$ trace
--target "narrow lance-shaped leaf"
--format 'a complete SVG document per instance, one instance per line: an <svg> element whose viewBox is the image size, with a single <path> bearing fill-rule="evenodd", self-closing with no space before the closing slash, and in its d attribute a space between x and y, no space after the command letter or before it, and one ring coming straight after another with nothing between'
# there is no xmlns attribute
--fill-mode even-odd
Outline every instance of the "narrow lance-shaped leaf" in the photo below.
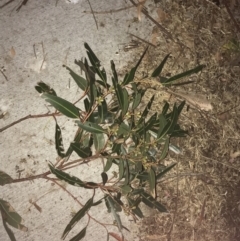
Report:
<svg viewBox="0 0 240 241"><path fill-rule="evenodd" d="M11 176L10 176L6 173L0 170L0 186L2 186L6 184L12 183L13 180Z"/></svg>
<svg viewBox="0 0 240 241"><path fill-rule="evenodd" d="M137 129L137 133L141 136L145 131L145 133L152 128L153 125L157 123L156 122L157 113L155 113L155 114L151 116L147 122L148 123L144 123L144 124L138 131Z"/></svg>
<svg viewBox="0 0 240 241"><path fill-rule="evenodd" d="M114 207L114 202L110 196L109 195L106 199L106 201L107 201L110 208L112 214L117 223L117 225L120 232L122 228L122 225L120 217L116 212L115 205Z"/></svg>
<svg viewBox="0 0 240 241"><path fill-rule="evenodd" d="M146 53L148 49L148 47L147 47L140 58L135 67L130 70L130 72L125 75L122 85L126 85L133 81L135 76L136 71L138 67L142 61L142 60Z"/></svg>
<svg viewBox="0 0 240 241"><path fill-rule="evenodd" d="M131 199L130 197L126 197L130 208L131 208L132 212L140 218L143 218L144 216L141 210L138 206L140 204L141 200L140 198L139 198L135 200Z"/></svg>
<svg viewBox="0 0 240 241"><path fill-rule="evenodd" d="M100 126L97 124L90 122L87 121L83 123L79 121L76 121L76 122L78 125L79 126L84 130L85 130L91 133L97 133L95 134L102 133L106 133L106 130L105 130Z"/></svg>
<svg viewBox="0 0 240 241"><path fill-rule="evenodd" d="M160 158L160 160L162 160L167 156L169 148L169 143L170 139L168 136L165 141L165 142Z"/></svg>
<svg viewBox="0 0 240 241"><path fill-rule="evenodd" d="M60 112L70 118L79 118L79 110L76 106L69 102L59 97L45 93L41 95L43 96L42 97L54 107Z"/></svg>
<svg viewBox="0 0 240 241"><path fill-rule="evenodd" d="M90 57L91 55L91 57L90 61L93 66L98 66L99 68L100 64L100 61L94 53L88 44L87 44L85 41L84 46L89 54Z"/></svg>
<svg viewBox="0 0 240 241"><path fill-rule="evenodd" d="M161 178L174 167L177 163L174 163L166 167L163 171L158 174L157 174L156 178L157 180Z"/></svg>
<svg viewBox="0 0 240 241"><path fill-rule="evenodd" d="M84 45L87 50L87 54L90 61L93 66L94 71L95 71L104 83L105 87L108 88L107 83L107 79L106 72L104 68L100 69L100 61L94 53L90 47L87 43L84 43Z"/></svg>
<svg viewBox="0 0 240 241"><path fill-rule="evenodd" d="M55 136L55 145L57 152L57 153L61 158L65 157L64 148L63 143L61 130L58 124L57 123L56 121Z"/></svg>
<svg viewBox="0 0 240 241"><path fill-rule="evenodd" d="M126 195L132 191L132 190L131 186L127 185L123 185L122 187L121 185L121 190L123 195Z"/></svg>
<svg viewBox="0 0 240 241"><path fill-rule="evenodd" d="M86 91L88 87L88 83L87 80L77 74L72 70L68 67L64 65L62 66L67 68L66 69L70 72L70 74L76 83L79 88L83 91Z"/></svg>
<svg viewBox="0 0 240 241"><path fill-rule="evenodd" d="M21 216L18 214L10 204L10 203L2 199L0 199L0 213L1 211L3 221L6 222L13 227L22 231L26 231L25 232L29 229L22 224L21 225L22 220Z"/></svg>
<svg viewBox="0 0 240 241"><path fill-rule="evenodd" d="M119 181L123 178L124 174L124 160L120 159L119 162Z"/></svg>
<svg viewBox="0 0 240 241"><path fill-rule="evenodd" d="M162 114L160 114L159 116L159 120L158 135L155 137L160 137L163 132L164 128L166 127L167 123L165 116Z"/></svg>
<svg viewBox="0 0 240 241"><path fill-rule="evenodd" d="M166 85L172 84L172 82L173 82L180 79L192 74L197 73L202 70L205 66L206 65L200 65L192 69L176 75L166 80L161 84Z"/></svg>
<svg viewBox="0 0 240 241"><path fill-rule="evenodd" d="M167 101L164 105L163 109L162 110L162 115L166 116L164 115L166 115L169 108L169 104Z"/></svg>
<svg viewBox="0 0 240 241"><path fill-rule="evenodd" d="M98 187L99 186L95 183L91 182L84 182L78 178L62 171L53 167L53 166L49 164L50 165L48 165L52 173L58 178L65 181L71 185L81 187L83 187L87 189L93 189Z"/></svg>
<svg viewBox="0 0 240 241"><path fill-rule="evenodd" d="M3 213L2 216L3 225L11 241L17 241L15 237L13 232L12 231L8 226L6 221L4 220Z"/></svg>
<svg viewBox="0 0 240 241"><path fill-rule="evenodd" d="M74 151L82 158L86 158L91 156L92 155L92 151L91 151L90 147L86 147L86 146L84 147L80 144L82 143L71 143L71 145Z"/></svg>
<svg viewBox="0 0 240 241"><path fill-rule="evenodd" d="M123 101L122 112L122 116L125 116L126 112L127 113L129 105L128 94L127 90L125 89L122 90L123 97Z"/></svg>
<svg viewBox="0 0 240 241"><path fill-rule="evenodd" d="M45 93L51 94L52 95L57 96L57 95L54 89L53 89L48 85L45 83L41 81L42 82L39 82L38 81L37 86L35 86L35 88L40 94Z"/></svg>
<svg viewBox="0 0 240 241"><path fill-rule="evenodd" d="M104 172L106 172L111 168L112 164L112 159L110 158L108 158L104 168Z"/></svg>
<svg viewBox="0 0 240 241"><path fill-rule="evenodd" d="M143 192L142 194L141 192L142 200L143 203L151 208L156 208L158 211L163 212L167 212L167 210L162 204L155 200L152 196L145 192Z"/></svg>
<svg viewBox="0 0 240 241"><path fill-rule="evenodd" d="M103 135L103 133L95 134L94 132L93 136L93 140L96 151L98 151L102 150L105 145L104 133Z"/></svg>
<svg viewBox="0 0 240 241"><path fill-rule="evenodd" d="M105 185L108 179L108 175L104 172L102 172L101 175L103 183L103 185Z"/></svg>
<svg viewBox="0 0 240 241"><path fill-rule="evenodd" d="M143 93L139 92L137 92L133 98L132 108L133 110L137 108L141 101L143 96Z"/></svg>
<svg viewBox="0 0 240 241"><path fill-rule="evenodd" d="M82 219L89 210L91 207L93 203L93 198L90 198L86 203L74 216L66 227L62 235L62 239L65 239L68 234L71 230L76 224L78 222Z"/></svg>
<svg viewBox="0 0 240 241"><path fill-rule="evenodd" d="M78 143L78 141L79 143L82 137L83 130L80 130L80 128L76 135L74 139L74 142ZM71 145L70 143L70 145L66 152L65 157L66 155L65 162L70 158L70 157L73 151L73 149Z"/></svg>
<svg viewBox="0 0 240 241"><path fill-rule="evenodd" d="M118 83L118 77L115 67L115 65L112 59L111 62L111 67L113 75L113 77L116 83Z"/></svg>
<svg viewBox="0 0 240 241"><path fill-rule="evenodd" d="M171 121L168 122L165 126L161 133L159 131L158 134L157 138L160 139L166 135L167 134L171 132L174 128L177 123L178 117L178 110L176 106L175 104L173 110L171 117Z"/></svg>
<svg viewBox="0 0 240 241"><path fill-rule="evenodd" d="M154 99L154 95L153 95L145 108L142 114L140 119L139 120L137 125L141 124L145 119L147 116L150 110Z"/></svg>
<svg viewBox="0 0 240 241"><path fill-rule="evenodd" d="M107 115L108 110L106 100L104 99L98 106L98 123L104 123L105 121L105 119Z"/></svg>
<svg viewBox="0 0 240 241"><path fill-rule="evenodd" d="M75 236L71 239L69 240L72 241L78 241L85 237L86 233L86 231L87 227L84 228Z"/></svg>
<svg viewBox="0 0 240 241"><path fill-rule="evenodd" d="M148 179L150 188L150 192L153 197L156 197L156 176L154 171L153 168L150 168L148 172Z"/></svg>
<svg viewBox="0 0 240 241"><path fill-rule="evenodd" d="M165 64L167 60L170 55L169 53L167 56L166 54L166 56L160 64L154 71L151 76L154 77L156 77L160 75Z"/></svg>

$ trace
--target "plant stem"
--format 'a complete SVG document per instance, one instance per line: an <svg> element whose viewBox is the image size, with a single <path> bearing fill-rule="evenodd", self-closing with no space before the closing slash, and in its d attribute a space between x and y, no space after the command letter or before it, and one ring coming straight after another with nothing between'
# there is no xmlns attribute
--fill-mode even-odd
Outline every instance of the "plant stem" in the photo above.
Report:
<svg viewBox="0 0 240 241"><path fill-rule="evenodd" d="M8 125L0 129L0 132L2 132L11 127L25 120L29 119L38 118L47 117L56 116L60 116L61 114L57 112L58 113L49 113L49 112L45 114L31 115L31 114L19 119L20 120L15 121Z"/></svg>

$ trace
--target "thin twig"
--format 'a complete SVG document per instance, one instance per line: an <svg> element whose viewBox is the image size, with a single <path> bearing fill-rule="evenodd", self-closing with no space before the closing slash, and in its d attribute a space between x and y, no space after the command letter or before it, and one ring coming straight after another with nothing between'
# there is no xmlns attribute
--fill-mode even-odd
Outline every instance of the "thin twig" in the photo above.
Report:
<svg viewBox="0 0 240 241"><path fill-rule="evenodd" d="M220 161L207 157L203 155L200 155L203 157L207 159L208 160L213 161L217 163L221 164L230 168L233 169L237 170L239 172L240 171L239 168L237 168L233 166L226 163L224 163Z"/></svg>
<svg viewBox="0 0 240 241"><path fill-rule="evenodd" d="M129 33L130 35L142 41L143 42L148 44L154 47L157 47L155 45L137 36L131 33Z"/></svg>
<svg viewBox="0 0 240 241"><path fill-rule="evenodd" d="M98 31L98 26L97 21L94 14L90 1L91 0L87 0L89 4L91 11L92 14L96 25Z"/></svg>
<svg viewBox="0 0 240 241"><path fill-rule="evenodd" d="M7 82L8 80L8 78L7 77L1 69L0 71L6 80Z"/></svg>
<svg viewBox="0 0 240 241"><path fill-rule="evenodd" d="M6 6L12 2L16 0L9 0L9 1L0 6L0 9L4 8Z"/></svg>
<svg viewBox="0 0 240 241"><path fill-rule="evenodd" d="M161 31L167 35L167 37L171 39L172 41L173 39L173 38L170 32L169 32L160 24L148 14L146 10L143 8L142 11L142 13L154 23L158 26ZM130 0L131 3L136 7L139 5L133 1L135 0Z"/></svg>
<svg viewBox="0 0 240 241"><path fill-rule="evenodd" d="M52 116L59 116L62 114L58 113L45 113L47 114L32 115L28 115L24 117L19 119L20 120L15 121L8 125L0 129L0 132L2 132L7 129L25 120L35 118L49 117Z"/></svg>
<svg viewBox="0 0 240 241"><path fill-rule="evenodd" d="M35 179L44 178L46 178L46 176L52 173L49 171L46 172L38 175L26 177L24 178L15 179L11 182L14 183L15 183L27 181L31 181Z"/></svg>
<svg viewBox="0 0 240 241"><path fill-rule="evenodd" d="M240 32L240 27L234 17L228 5L225 0L223 2L230 17L234 23L238 31Z"/></svg>
<svg viewBox="0 0 240 241"><path fill-rule="evenodd" d="M94 12L90 11L83 11L83 13L87 13L90 14L88 13L101 14L106 14L118 12L123 11L134 7L136 6L129 6L125 7L113 10L105 11L92 11Z"/></svg>
<svg viewBox="0 0 240 241"><path fill-rule="evenodd" d="M16 10L18 12L22 7L23 6L27 4L28 0L23 0L21 4L20 5Z"/></svg>

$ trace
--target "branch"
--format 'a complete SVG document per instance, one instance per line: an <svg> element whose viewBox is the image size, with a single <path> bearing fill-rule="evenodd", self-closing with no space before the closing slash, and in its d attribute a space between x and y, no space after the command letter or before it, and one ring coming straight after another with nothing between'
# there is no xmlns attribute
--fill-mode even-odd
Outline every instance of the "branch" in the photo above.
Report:
<svg viewBox="0 0 240 241"><path fill-rule="evenodd" d="M20 120L15 121L8 125L0 129L0 132L2 132L7 129L25 120L35 118L40 118L44 117L57 116L62 115L59 113L53 113L49 114L49 112L45 114L32 115L28 115L24 117L19 119Z"/></svg>
<svg viewBox="0 0 240 241"><path fill-rule="evenodd" d="M29 181L36 179L42 178L46 178L47 174L48 175L52 173L49 171L46 172L38 175L37 175L24 178L14 179L12 182L12 183L16 183L20 182Z"/></svg>

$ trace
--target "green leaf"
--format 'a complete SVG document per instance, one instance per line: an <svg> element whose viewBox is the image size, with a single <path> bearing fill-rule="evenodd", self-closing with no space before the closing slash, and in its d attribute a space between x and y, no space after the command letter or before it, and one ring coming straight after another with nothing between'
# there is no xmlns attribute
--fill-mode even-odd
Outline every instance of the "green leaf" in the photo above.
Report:
<svg viewBox="0 0 240 241"><path fill-rule="evenodd" d="M124 185L120 187L122 191L122 194L126 195L132 191L132 190L131 186L128 185Z"/></svg>
<svg viewBox="0 0 240 241"><path fill-rule="evenodd" d="M168 136L165 141L165 142L160 158L160 160L162 160L167 156L169 148L169 143L170 139Z"/></svg>
<svg viewBox="0 0 240 241"><path fill-rule="evenodd" d="M100 64L100 61L94 53L88 44L85 42L84 45L85 49L86 48L88 55L89 53L90 58L91 59L89 59L91 63L93 66L98 66L99 68Z"/></svg>
<svg viewBox="0 0 240 241"><path fill-rule="evenodd" d="M118 103L120 108L123 109L123 100L124 102L123 90L121 86L117 83L118 84L114 85L115 91L117 97Z"/></svg>
<svg viewBox="0 0 240 241"><path fill-rule="evenodd" d="M98 105L98 123L104 123L105 121L106 116L107 118L108 112L106 100L102 100L104 101L102 103Z"/></svg>
<svg viewBox="0 0 240 241"><path fill-rule="evenodd" d="M119 127L117 134L118 136L122 135L125 136L129 135L129 134L131 130L130 128L126 123L122 122Z"/></svg>
<svg viewBox="0 0 240 241"><path fill-rule="evenodd" d="M45 93L51 94L52 95L57 96L57 95L54 89L53 89L48 85L45 83L41 81L42 82L39 82L38 81L37 86L35 86L35 88L40 94Z"/></svg>
<svg viewBox="0 0 240 241"><path fill-rule="evenodd" d="M53 167L53 166L49 164L50 165L48 165L51 171L58 179L63 180L70 184L71 185L81 187L83 187L87 189L93 189L98 187L99 186L95 183L89 182L84 182L78 178L62 171Z"/></svg>
<svg viewBox="0 0 240 241"><path fill-rule="evenodd" d="M135 67L130 70L130 72L125 75L122 85L124 86L128 84L134 80L135 74L137 69L146 53L148 49L148 47L147 47L140 58Z"/></svg>
<svg viewBox="0 0 240 241"><path fill-rule="evenodd" d="M108 175L104 172L102 172L101 175L103 183L103 185L105 185L108 179Z"/></svg>
<svg viewBox="0 0 240 241"><path fill-rule="evenodd" d="M69 240L72 241L78 241L85 237L86 233L86 231L87 227L84 228L75 236L71 239Z"/></svg>
<svg viewBox="0 0 240 241"><path fill-rule="evenodd" d="M178 114L179 116L182 111L185 105L185 101L182 101L180 105L178 107Z"/></svg>
<svg viewBox="0 0 240 241"><path fill-rule="evenodd" d="M138 131L137 129L137 133L140 137L141 136L153 127L153 126L156 122L157 114L156 112L155 114L151 116L147 122L148 123L145 123Z"/></svg>
<svg viewBox="0 0 240 241"><path fill-rule="evenodd" d="M64 65L62 66L65 67L70 73L70 74L76 83L79 88L85 92L86 91L88 87L88 83L87 80L77 74L68 67Z"/></svg>
<svg viewBox="0 0 240 241"><path fill-rule="evenodd" d="M107 202L111 212L115 220L116 220L119 231L121 231L122 227L122 225L121 220L119 215L117 214L115 205L116 205L113 199L109 196L106 197L106 202Z"/></svg>
<svg viewBox="0 0 240 241"><path fill-rule="evenodd" d="M89 210L93 204L93 198L90 198L86 203L74 216L66 227L63 233L61 238L64 239L65 239L68 234L71 230L77 223L78 222L82 219ZM77 240L76 238L75 240Z"/></svg>
<svg viewBox="0 0 240 241"><path fill-rule="evenodd" d="M115 83L118 83L118 77L115 67L114 61L112 59L111 62L111 70L112 68L113 77L115 81Z"/></svg>
<svg viewBox="0 0 240 241"><path fill-rule="evenodd" d="M65 161L67 161L70 157L73 151L73 149L70 143L68 150L67 149L65 156L68 158L65 158ZM81 137L82 139L83 130L79 130L79 131L74 139L74 142L78 143L79 141L80 143Z"/></svg>
<svg viewBox="0 0 240 241"><path fill-rule="evenodd" d="M124 161L125 160L121 159L119 161L119 181L123 178L124 174Z"/></svg>
<svg viewBox="0 0 240 241"><path fill-rule="evenodd" d="M6 222L6 221L3 220L3 224L4 227L11 241L17 241L15 237L13 232L12 231L8 226ZM3 217L1 218L3 219Z"/></svg>
<svg viewBox="0 0 240 241"><path fill-rule="evenodd" d="M122 116L125 116L126 112L127 113L129 105L128 94L128 93L126 89L123 89L122 92L123 96L121 97L123 97L122 108Z"/></svg>
<svg viewBox="0 0 240 241"><path fill-rule="evenodd" d="M152 77L156 77L160 75L165 64L167 60L170 55L169 53L167 56L166 54L166 56L160 64L154 71L151 76Z"/></svg>
<svg viewBox="0 0 240 241"><path fill-rule="evenodd" d="M106 164L104 168L104 172L106 172L111 168L112 164L112 159L110 158L108 158Z"/></svg>
<svg viewBox="0 0 240 241"><path fill-rule="evenodd" d="M164 115L166 115L169 108L169 104L170 103L166 102L162 110L162 115L166 116Z"/></svg>
<svg viewBox="0 0 240 241"><path fill-rule="evenodd" d="M94 132L93 137L94 144L96 151L99 151L103 149L105 145L104 133L103 135L103 133L95 134Z"/></svg>
<svg viewBox="0 0 240 241"><path fill-rule="evenodd" d="M150 110L154 99L154 95L153 95L145 108L141 116L141 117L138 122L137 125L139 125L144 121L148 114Z"/></svg>
<svg viewBox="0 0 240 241"><path fill-rule="evenodd" d="M157 180L161 178L174 167L177 163L174 163L166 167L163 171L158 174L157 174L156 178Z"/></svg>
<svg viewBox="0 0 240 241"><path fill-rule="evenodd" d="M131 195L138 195L144 192L144 189L140 188L141 189L134 189L131 193Z"/></svg>
<svg viewBox="0 0 240 241"><path fill-rule="evenodd" d="M12 183L13 180L11 176L10 176L6 173L0 170L0 186L4 186L3 185Z"/></svg>
<svg viewBox="0 0 240 241"><path fill-rule="evenodd" d="M127 185L129 184L130 174L129 165L129 161L127 160L125 160L125 176L124 174L125 179L124 184Z"/></svg>
<svg viewBox="0 0 240 241"><path fill-rule="evenodd" d="M170 133L171 135L171 132L174 128L177 123L178 117L178 110L176 106L177 105L174 105L173 110L171 116L171 121L168 122L163 129L161 133L159 131L158 136L157 138L160 139L165 136L165 135Z"/></svg>
<svg viewBox="0 0 240 241"><path fill-rule="evenodd" d="M133 101L132 108L133 110L138 107L138 106L140 103L142 99L143 94L139 92L135 94Z"/></svg>
<svg viewBox="0 0 240 241"><path fill-rule="evenodd" d="M57 123L56 121L55 136L55 145L57 152L58 156L62 157L61 158L65 157L64 148L63 143L61 130L58 124Z"/></svg>
<svg viewBox="0 0 240 241"><path fill-rule="evenodd" d="M166 119L163 114L160 114L159 117L159 125L157 138L159 138L163 132L164 128L166 127L167 123Z"/></svg>
<svg viewBox="0 0 240 241"><path fill-rule="evenodd" d="M79 111L77 107L71 103L59 97L45 93L41 95L43 96L42 97L54 107L60 112L70 118L79 118Z"/></svg>
<svg viewBox="0 0 240 241"><path fill-rule="evenodd" d="M21 216L18 214L10 204L10 203L2 199L0 199L0 209L3 221L4 222L6 222L13 227L22 231L26 232L29 229L22 224L21 225L22 220Z"/></svg>
<svg viewBox="0 0 240 241"><path fill-rule="evenodd" d="M154 198L156 195L156 175L152 167L151 167L148 172L148 176L150 191L151 194Z"/></svg>
<svg viewBox="0 0 240 241"><path fill-rule="evenodd" d="M106 133L106 130L105 130L100 126L97 124L90 122L87 121L83 123L79 121L76 121L76 122L82 129L91 133L99 134L102 133Z"/></svg>
<svg viewBox="0 0 240 241"><path fill-rule="evenodd" d="M138 206L141 201L141 199L134 200L128 197L127 198L129 206L134 214L138 216L139 218L143 218L144 216L141 210Z"/></svg>
<svg viewBox="0 0 240 241"><path fill-rule="evenodd" d="M87 50L87 54L90 61L93 66L94 71L95 71L104 83L106 88L108 89L107 80L106 72L104 68L100 69L100 61L94 53L87 43L84 43L84 45Z"/></svg>
<svg viewBox="0 0 240 241"><path fill-rule="evenodd" d="M168 85L175 81L183 78L184 77L191 75L195 73L197 73L203 69L203 68L207 66L204 65L200 65L192 69L176 75L166 80L161 84L166 85Z"/></svg>
<svg viewBox="0 0 240 241"><path fill-rule="evenodd" d="M142 201L143 203L151 208L156 208L158 211L163 212L167 212L167 209L160 203L155 200L152 196L145 192L143 192L142 194L141 192Z"/></svg>
<svg viewBox="0 0 240 241"><path fill-rule="evenodd" d="M90 157L92 155L92 151L91 151L90 147L83 147L81 143L71 143L71 145L73 149L79 156L79 157L84 158Z"/></svg>

